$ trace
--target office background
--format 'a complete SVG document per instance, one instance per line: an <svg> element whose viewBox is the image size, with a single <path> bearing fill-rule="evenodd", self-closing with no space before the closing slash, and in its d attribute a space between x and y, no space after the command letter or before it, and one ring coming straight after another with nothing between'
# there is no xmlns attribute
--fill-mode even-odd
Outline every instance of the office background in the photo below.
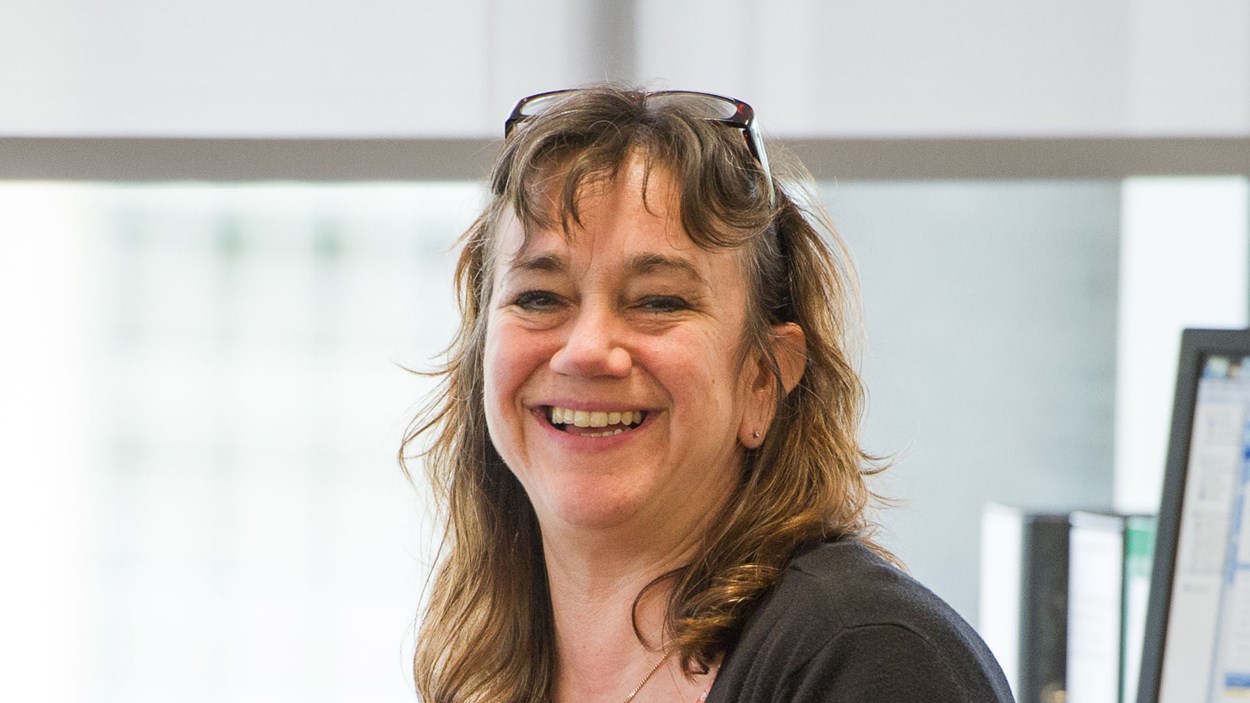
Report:
<svg viewBox="0 0 1250 703"><path fill-rule="evenodd" d="M53 0L37 4L0 0L0 444L0 558L0 697L18 700L411 700L406 668L421 591L437 539L421 489L407 486L392 458L405 422L430 384L402 369L429 367L455 322L449 282L452 244L482 199L479 186L506 112L519 95L611 77L722 92L753 102L768 132L809 162L861 272L868 342L862 363L871 398L864 441L897 461L878 486L899 504L881 513L882 535L918 576L976 622L980 505L991 500L1039 506L1106 505L1149 511L1157 499L1178 329L1185 325L1245 326L1250 292L1250 6L1236 0L869 2L463 1L188 2Z"/></svg>

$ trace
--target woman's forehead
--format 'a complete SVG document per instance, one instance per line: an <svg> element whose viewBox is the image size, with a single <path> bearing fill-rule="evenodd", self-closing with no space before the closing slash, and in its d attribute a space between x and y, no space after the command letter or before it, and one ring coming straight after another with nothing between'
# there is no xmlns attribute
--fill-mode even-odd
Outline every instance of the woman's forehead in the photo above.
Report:
<svg viewBox="0 0 1250 703"><path fill-rule="evenodd" d="M606 259L643 262L633 267L642 270L670 267L666 262L686 262L673 268L698 268L729 252L704 249L696 244L681 225L679 219L628 205L604 203L603 207L593 206L583 209L581 222L571 223L567 229L562 226L527 226L512 212L506 213L495 237L496 260L508 268L551 269L570 266L588 259Z"/></svg>
<svg viewBox="0 0 1250 703"><path fill-rule="evenodd" d="M628 209L618 218L611 217L611 213L588 213L584 226L576 225L566 232L561 228L526 228L514 214L506 215L496 237L495 278L524 274L544 274L577 278L591 273L633 278L659 275L670 280L682 280L703 288L737 287L745 282L738 251L720 248L708 249L697 245L682 228L679 219Z"/></svg>

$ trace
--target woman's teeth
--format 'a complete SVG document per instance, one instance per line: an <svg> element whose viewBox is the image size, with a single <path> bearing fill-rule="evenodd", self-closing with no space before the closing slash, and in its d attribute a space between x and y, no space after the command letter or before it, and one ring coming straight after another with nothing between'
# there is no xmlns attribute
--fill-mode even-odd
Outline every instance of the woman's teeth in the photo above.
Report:
<svg viewBox="0 0 1250 703"><path fill-rule="evenodd" d="M621 425L625 427L615 427L610 431L602 433L590 433L585 436L607 436L621 432L628 428L641 423L645 415L644 411L588 411L557 407L550 408L550 419L553 425L570 425L580 428L595 428Z"/></svg>

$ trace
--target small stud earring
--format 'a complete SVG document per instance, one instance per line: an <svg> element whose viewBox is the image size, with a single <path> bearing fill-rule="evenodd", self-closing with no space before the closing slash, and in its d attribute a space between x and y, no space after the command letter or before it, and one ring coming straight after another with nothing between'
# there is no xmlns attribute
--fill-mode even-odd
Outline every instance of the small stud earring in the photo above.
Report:
<svg viewBox="0 0 1250 703"><path fill-rule="evenodd" d="M759 431L754 431L753 434L753 438L757 439L761 436Z"/></svg>

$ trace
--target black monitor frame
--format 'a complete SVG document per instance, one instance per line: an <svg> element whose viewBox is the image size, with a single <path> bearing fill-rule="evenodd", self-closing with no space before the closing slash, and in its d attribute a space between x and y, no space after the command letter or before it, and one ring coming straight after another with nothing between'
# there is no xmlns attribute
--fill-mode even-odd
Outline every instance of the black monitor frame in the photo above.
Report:
<svg viewBox="0 0 1250 703"><path fill-rule="evenodd" d="M1141 703L1158 703L1175 571L1175 562L1178 545L1198 388L1206 358L1213 355L1250 356L1250 330L1185 329L1182 334L1171 427L1158 521L1137 701Z"/></svg>

